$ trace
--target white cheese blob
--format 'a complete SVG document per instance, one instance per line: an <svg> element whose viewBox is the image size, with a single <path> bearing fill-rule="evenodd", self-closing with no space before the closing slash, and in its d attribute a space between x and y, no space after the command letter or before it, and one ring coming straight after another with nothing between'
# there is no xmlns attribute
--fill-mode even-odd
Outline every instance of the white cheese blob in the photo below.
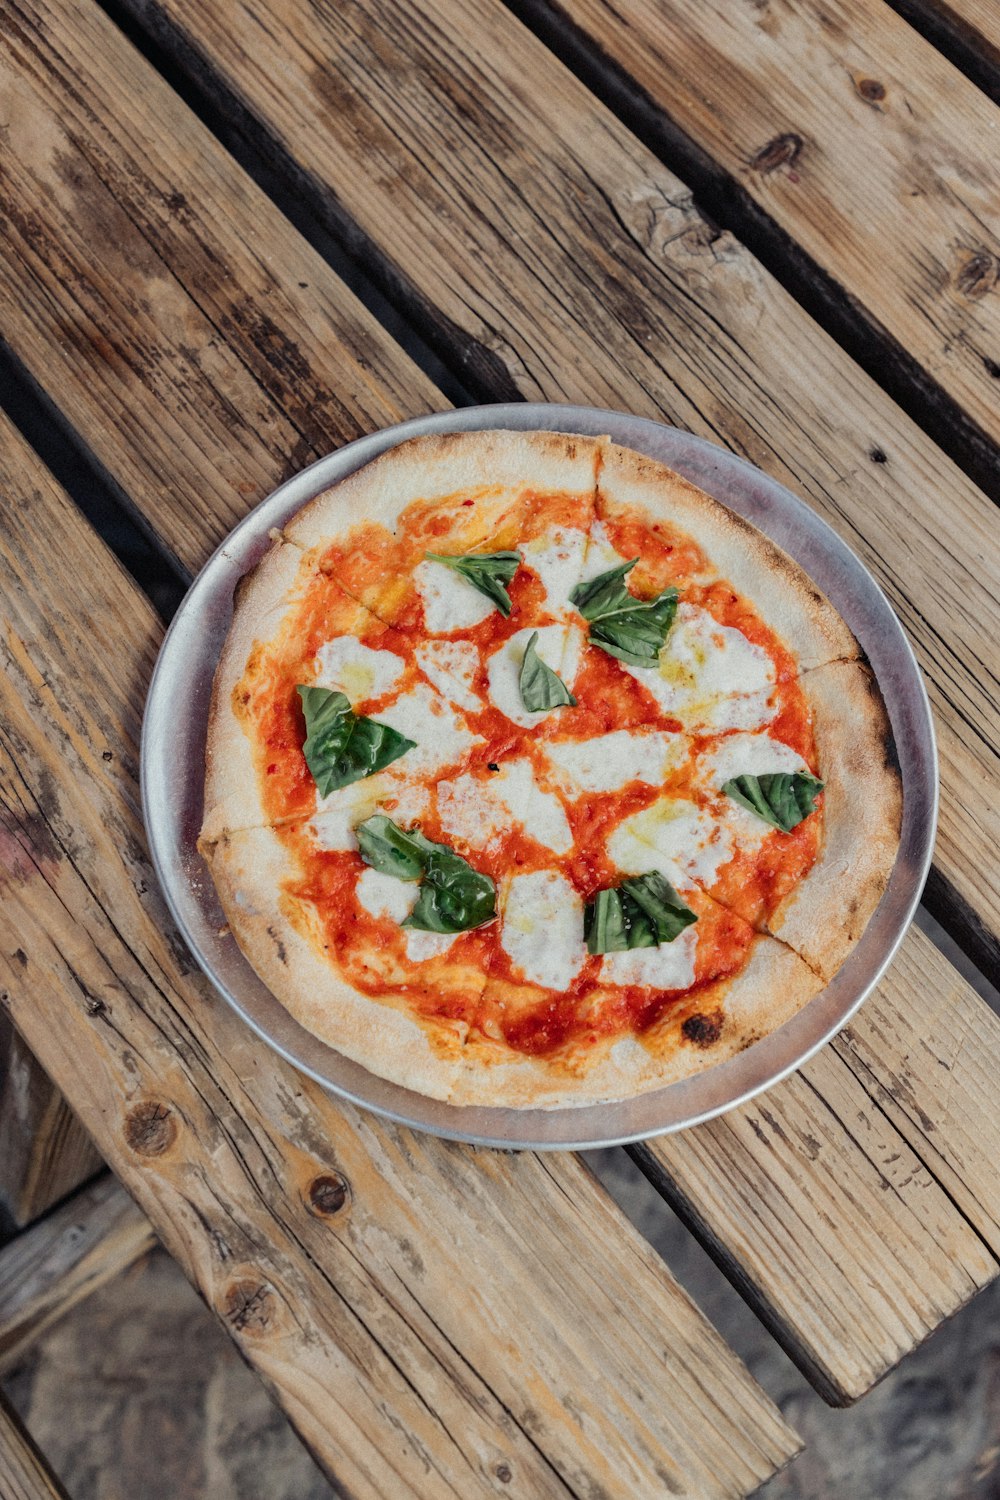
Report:
<svg viewBox="0 0 1000 1500"><path fill-rule="evenodd" d="M612 832L607 843L609 857L623 874L639 874L655 870L681 890L693 881L711 886L722 867L733 857L732 831L688 800L662 797L650 807L623 820Z"/></svg>
<svg viewBox="0 0 1000 1500"><path fill-rule="evenodd" d="M344 693L353 706L367 699L378 698L389 692L405 670L405 660L390 651L372 649L352 636L340 636L322 645L316 655L318 671L312 685Z"/></svg>
<svg viewBox="0 0 1000 1500"><path fill-rule="evenodd" d="M725 737L715 750L699 758L699 771L711 787L719 792L727 781L742 774L758 776L778 772L809 771L805 761L790 747L766 735L741 733ZM747 853L754 852L775 831L772 825L727 796L721 795L718 813L734 848Z"/></svg>
<svg viewBox="0 0 1000 1500"><path fill-rule="evenodd" d="M372 716L378 722L388 725L416 743L401 759L408 775L417 776L432 773L463 760L472 748L483 741L466 727L464 720L443 697L428 685L420 683L408 693L402 695L391 705Z"/></svg>
<svg viewBox="0 0 1000 1500"><path fill-rule="evenodd" d="M444 564L425 558L413 571L414 582L423 602L426 628L431 634L439 634L472 627L484 620L494 611L495 605L458 572Z"/></svg>
<svg viewBox="0 0 1000 1500"><path fill-rule="evenodd" d="M553 527L544 534L522 545L520 549L525 562L539 577L545 591L545 606L554 615L563 614L569 607L569 595L579 582L587 545L587 533L577 528Z"/></svg>
<svg viewBox="0 0 1000 1500"><path fill-rule="evenodd" d="M482 848L514 823L522 826L528 834L556 853L566 853L573 845L572 831L562 805L557 797L538 788L530 761L519 759L501 764L500 770L483 780L468 774L438 784L438 811L442 826L449 835L476 848Z"/></svg>
<svg viewBox="0 0 1000 1500"><path fill-rule="evenodd" d="M416 882L405 881L366 867L359 876L356 886L356 894L360 905L374 917L387 917L400 925L411 912L418 898L419 888Z"/></svg>
<svg viewBox="0 0 1000 1500"><path fill-rule="evenodd" d="M418 883L405 881L367 867L359 877L356 887L357 899L363 908L376 917L387 917L400 926L415 906L419 893ZM402 930L407 957L413 962L422 962L445 953L453 944L457 935L435 933L412 928Z"/></svg>
<svg viewBox="0 0 1000 1500"><path fill-rule="evenodd" d="M587 545L578 581L583 582L588 581L620 565L625 559L612 545L604 524L598 520L591 526L588 536Z"/></svg>
<svg viewBox="0 0 1000 1500"><path fill-rule="evenodd" d="M354 830L359 824L377 811L385 811L401 826L409 826L423 815L430 801L430 794L426 787L395 771L399 761L385 771L333 791L324 798L318 798L316 810L309 824L309 831L320 848L332 851L354 850L358 847Z"/></svg>
<svg viewBox="0 0 1000 1500"><path fill-rule="evenodd" d="M450 949L456 940L457 934L445 934L409 928L404 930L404 935L407 957L414 962L423 962L442 955Z"/></svg>
<svg viewBox="0 0 1000 1500"><path fill-rule="evenodd" d="M498 709L519 726L529 728L542 722L547 714L525 710L520 692L519 679L525 653L534 628L527 628L517 632L489 657L487 669L490 699ZM578 667L583 636L579 627L554 624L537 628L536 650L540 658L559 675L568 688L572 689Z"/></svg>
<svg viewBox="0 0 1000 1500"><path fill-rule="evenodd" d="M652 947L605 954L599 975L603 982L618 985L632 985L647 986L662 990L679 990L688 988L695 982L695 956L697 944L697 923L685 929L671 942Z"/></svg>
<svg viewBox="0 0 1000 1500"><path fill-rule="evenodd" d="M583 937L583 903L569 881L558 871L539 871L513 877L502 899L501 945L524 980L558 991L566 990L588 958Z"/></svg>
<svg viewBox="0 0 1000 1500"><path fill-rule="evenodd" d="M480 664L480 653L473 642L462 640L427 641L417 647L414 654L421 669L439 692L457 707L472 712L479 711L483 706L482 698L472 689Z"/></svg>
<svg viewBox="0 0 1000 1500"><path fill-rule="evenodd" d="M668 773L682 763L688 752L688 740L684 735L650 730L632 729L611 732L588 740L545 742L543 747L545 754L554 767L557 778L574 797L583 792L606 792L619 790L635 779L655 786L662 783Z"/></svg>
<svg viewBox="0 0 1000 1500"><path fill-rule="evenodd" d="M766 774L788 772L808 772L808 766L799 754L788 745L765 734L736 733L723 738L715 749L699 758L699 771L711 786L720 789L729 780L743 774L758 776Z"/></svg>
<svg viewBox="0 0 1000 1500"><path fill-rule="evenodd" d="M679 719L687 729L754 729L772 720L777 707L769 702L775 683L774 665L766 652L734 628L721 625L704 609L681 603L655 668L641 668L622 663L624 669L650 692L664 712Z"/></svg>

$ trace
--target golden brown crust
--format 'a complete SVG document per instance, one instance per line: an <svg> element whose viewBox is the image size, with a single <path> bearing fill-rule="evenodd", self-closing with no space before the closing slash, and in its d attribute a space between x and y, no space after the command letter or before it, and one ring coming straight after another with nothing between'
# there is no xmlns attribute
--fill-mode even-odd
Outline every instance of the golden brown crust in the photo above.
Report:
<svg viewBox="0 0 1000 1500"><path fill-rule="evenodd" d="M392 533L402 512L414 501L444 501L459 493L475 502L456 515L457 537L469 549L487 539L522 495L532 490L593 494L600 440L572 434L494 430L441 434L413 439L384 453L307 504L285 528L286 539L306 549L326 545L361 520L382 524Z"/></svg>
<svg viewBox="0 0 1000 1500"><path fill-rule="evenodd" d="M880 693L871 670L857 661L822 666L804 675L800 682L813 710L818 762L825 783L823 847L811 870L770 917L768 930L799 952L826 980L830 980L862 935L889 882L898 849L902 812L902 790L891 730Z"/></svg>
<svg viewBox="0 0 1000 1500"><path fill-rule="evenodd" d="M753 604L761 618L798 657L800 671L837 660L858 658L860 650L858 643L837 611L798 564L759 530L666 466L633 451L608 442L603 449L598 481L597 508L599 517L611 519L624 508L634 506L690 535L709 558L714 575L724 579Z"/></svg>

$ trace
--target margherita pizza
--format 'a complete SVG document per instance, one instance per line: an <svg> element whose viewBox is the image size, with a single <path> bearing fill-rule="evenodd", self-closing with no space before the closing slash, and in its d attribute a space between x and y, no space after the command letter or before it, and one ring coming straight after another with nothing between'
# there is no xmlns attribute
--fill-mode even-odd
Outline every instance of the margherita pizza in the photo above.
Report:
<svg viewBox="0 0 1000 1500"><path fill-rule="evenodd" d="M853 635L801 569L762 534L668 469L605 438L491 431L420 438L396 447L318 497L294 518L241 588L216 679L208 736L205 818L200 842L235 940L275 995L308 1030L380 1076L456 1104L548 1107L620 1099L663 1085L725 1059L781 1025L829 981L863 931L888 881L898 842L901 796L884 705Z"/></svg>

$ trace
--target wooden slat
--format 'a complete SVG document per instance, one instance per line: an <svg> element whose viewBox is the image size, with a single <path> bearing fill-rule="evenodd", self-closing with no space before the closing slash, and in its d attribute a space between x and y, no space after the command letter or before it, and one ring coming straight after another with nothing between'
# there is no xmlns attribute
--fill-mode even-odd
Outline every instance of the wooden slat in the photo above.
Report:
<svg viewBox="0 0 1000 1500"><path fill-rule="evenodd" d="M148 1220L110 1174L105 1174L39 1223L13 1239L0 1252L0 1377L12 1367L34 1340L90 1294L130 1266L155 1245L156 1239Z"/></svg>
<svg viewBox="0 0 1000 1500"><path fill-rule="evenodd" d="M1000 1143L993 1067L1000 1045L1000 1023L927 938L914 928L877 994L836 1042L778 1089L684 1137L666 1138L635 1149L636 1159L711 1247L766 1322L800 1364L811 1366L815 1382L826 1398L841 1405L858 1397L936 1327L943 1317L994 1275L994 1258L955 1227L955 1203L1000 1254L1000 1186L993 1166ZM747 1175L749 1162L756 1164L759 1192L751 1214L732 1186ZM841 1141L845 1129L857 1143L864 1171L854 1159L846 1173ZM803 1283L822 1292L789 1300ZM925 1267L915 1283L909 1258Z"/></svg>
<svg viewBox="0 0 1000 1500"><path fill-rule="evenodd" d="M1000 13L992 0L892 0L895 9L959 66L996 102L1000 102Z"/></svg>
<svg viewBox="0 0 1000 1500"><path fill-rule="evenodd" d="M0 823L8 850L0 927L0 1001L90 1128L103 1154L281 1402L329 1474L353 1497L495 1495L508 1483L526 1496L635 1495L741 1496L793 1453L797 1443L775 1409L577 1158L481 1153L400 1131L334 1101L261 1045L198 974L174 932L145 854L135 764L142 705L160 633L152 611L6 423L0 425L0 597L4 601L0 695ZM72 564L52 589L51 540Z"/></svg>
<svg viewBox="0 0 1000 1500"><path fill-rule="evenodd" d="M318 208L339 224L347 212L381 249L386 274L404 284L486 391L613 406L668 420L725 443L803 493L870 565L907 625L929 677L939 724L944 791L935 896L941 915L975 942L978 960L1000 969L1000 807L989 791L1000 772L996 752L1000 603L989 578L997 531L993 506L803 312L729 235L718 235L697 215L685 190L496 0L383 0L322 7L305 0L134 0L168 42L188 41L210 59L213 100L235 91L272 134L277 162L295 160ZM131 309L154 303L168 326L185 326L210 279L217 322L239 355L215 346L214 365L242 360L267 387L270 371L247 332L262 319L248 286L238 318L228 308L242 273L221 282L213 267L233 262L229 241L259 241L260 207L212 190L208 221L189 192L183 224L163 215L173 151L218 184L223 171L194 124L182 114L169 141L152 123L170 100L91 12L51 10L47 0L22 0L10 13L19 102L6 195L15 224L32 208L33 233L17 237L0 276L0 302L11 342L187 565L198 565L233 514L232 474L241 469L254 493L279 476L287 459L242 426L227 433L221 505L218 446L199 410L185 405L183 449L204 458L163 485L155 432L130 430L120 411L150 402L142 388L155 382L172 408L171 376L187 386L187 364L164 350L152 372L143 357L149 332L133 347ZM127 304L106 362L75 289L94 284L93 257L73 227L96 199L111 213L109 194L127 206L141 233L114 217L122 255L114 264L114 290ZM285 341L299 336L281 317L288 283L330 287L311 257L309 277L291 271L269 300ZM336 362L309 340L306 385L319 390ZM141 247L149 236L179 262L170 283ZM329 446L332 435L304 410L299 420L313 447ZM105 329L115 308L92 315Z"/></svg>
<svg viewBox="0 0 1000 1500"><path fill-rule="evenodd" d="M49 1079L20 1038L0 1025L0 1202L17 1226L27 1225L101 1169L101 1159L91 1141L54 1084Z"/></svg>
<svg viewBox="0 0 1000 1500"><path fill-rule="evenodd" d="M509 171L524 172L514 199L501 171L494 167L489 189L472 202L451 205L439 195L453 184L455 166L441 159L418 175L419 191L428 194L429 217L421 226L407 188L407 173L417 170L402 156L391 170L389 158L377 157L400 205L394 244L459 319L501 351L527 392L550 382L547 393L660 411L731 442L788 480L794 458L819 502L857 543L856 525L870 524L883 537L888 562L882 562L865 542L884 578L896 567L916 586L918 568L896 544L904 502L922 518L906 525L922 560L929 555L935 531L923 485L931 497L948 487L965 528L956 524L944 539L966 549L967 576L953 586L951 565L942 572L940 540L933 540L934 566L926 565L938 588L947 587L954 606L955 645L963 651L975 610L985 619L993 603L979 584L975 559L986 548L986 508L981 497L797 310L728 237L713 242L674 180L669 178L503 12L479 11L485 56L463 65L448 52L447 38L430 78L476 79L475 109L458 161L469 175L486 172L477 141L503 142ZM23 85L34 92L37 134L58 129L39 99L65 98L74 86L99 108L105 170L141 214L132 179L147 180L145 120L170 121L169 136L182 144L189 234L198 243L211 236L213 254L225 259L228 234L271 235L271 213L263 199L254 200L251 231L235 208L228 218L216 194L214 217L202 215L202 175L235 171L101 19L88 11L42 12L54 82ZM113 473L139 475L134 498L161 535L193 565L216 540L229 514L216 515L212 485L206 484L197 536L191 530L200 498L191 494L181 508L180 522L171 487L152 487L132 454L119 451L132 440L120 428L102 425L105 386L118 376L93 356L76 353L72 381L53 380L56 396ZM985 771L962 760L955 739L967 733L970 751L984 755L978 725L988 723L989 700L968 698L978 681L940 634L950 610L938 606L936 589L909 614L924 632L928 658L941 663L939 699L948 690L970 714L973 730L956 714L945 760L964 796L953 798L952 815L972 849L982 848L976 823L989 816L978 788ZM53 247L69 240L61 218L73 206L60 199L60 175L36 154L31 187L34 201L54 204L47 240L40 234L17 254L30 259L30 280L21 273L8 313L21 349L43 346L51 326L49 304L62 296ZM782 1261L784 1281L774 1294L777 1308L788 1307L788 1341L801 1344L805 1368L825 1377L793 1326L842 1293L837 1286L818 1286L796 1263ZM747 1151L740 1166L710 1141L704 1149L726 1163L733 1219L742 1219L741 1237L770 1233L755 1217L762 1186L760 1161ZM853 1222L854 1183L865 1184L873 1172L867 1155L846 1126L829 1150L836 1155L838 1218L846 1238ZM935 1245L925 1266L895 1217L885 1216L886 1256L896 1255L902 1278L938 1288L941 1249ZM579 219L584 207L594 222L562 237L568 253L578 246L578 258L553 268L554 241L523 204L537 189L555 209ZM948 1291L954 1305L991 1272L957 1211L948 1229L949 1254L958 1242L970 1276L959 1275ZM85 115L76 111L60 137L58 156L86 173L93 137ZM537 287L524 277L501 230L506 220L530 252L531 263L543 272ZM568 303L581 309L573 338L564 326L564 303L538 287L573 288ZM509 114L490 68L512 58ZM462 255L436 228L439 217L463 224ZM435 141L443 110L419 99L428 121L422 148ZM847 1348L841 1391L853 1390L859 1377L854 1350ZM341 295L328 271L316 267L317 287L331 302ZM157 295L177 298L170 315L181 316L186 294L178 279ZM919 1123L899 1119L917 1155L926 1147ZM485 311L482 266L489 265L492 326L476 321ZM828 1235L822 1217L794 1224L796 1234ZM400 69L400 90L420 88L421 68ZM135 89L146 102L142 116L115 101ZM112 142L116 109L126 111L128 137ZM598 289L618 261L624 267L604 302ZM795 342L774 351L774 329L794 328ZM179 373L167 355L157 370L165 386ZM245 359L250 357L237 320L225 321ZM863 1247L830 1274L853 1276ZM644 353L627 320L647 319ZM884 442L888 463L873 463L866 444ZM298 55L291 43L280 68L291 79ZM930 1323L942 1298L928 1296L921 1317ZM145 371L128 377L142 406ZM242 429L232 437L233 452L254 436ZM539 326L550 320L548 352L539 343ZM869 1366L873 1379L887 1357L883 1348ZM474 271L462 258L480 245ZM201 442L202 429L193 424L189 447ZM35 79L44 59L33 56L29 70ZM522 79L538 79L526 101ZM285 103L291 120L296 118L295 94ZM364 101L349 101L363 123ZM546 131L544 149L528 131ZM185 420L197 425L197 410L185 409ZM880 1016L886 1003L881 996L871 1003ZM24 293L43 282L45 296ZM498 226L482 216L487 202ZM338 379L334 359L325 378ZM142 281L130 293L143 301ZM767 337L754 324L764 315ZM321 34L335 56L337 42Z"/></svg>
<svg viewBox="0 0 1000 1500"><path fill-rule="evenodd" d="M903 357L917 381L940 387L981 442L988 464L1000 434L996 378L989 372L1000 342L1000 295L993 294L1000 272L999 171L992 141L1000 122L995 105L881 0L834 0L779 8L718 0L634 0L625 13L610 0L562 0L562 11L629 74L710 167L813 261L862 313L875 337L888 336L887 359Z"/></svg>
<svg viewBox="0 0 1000 1500"><path fill-rule="evenodd" d="M7 1399L0 1393L0 1495L5 1500L68 1500L68 1496L27 1433Z"/></svg>

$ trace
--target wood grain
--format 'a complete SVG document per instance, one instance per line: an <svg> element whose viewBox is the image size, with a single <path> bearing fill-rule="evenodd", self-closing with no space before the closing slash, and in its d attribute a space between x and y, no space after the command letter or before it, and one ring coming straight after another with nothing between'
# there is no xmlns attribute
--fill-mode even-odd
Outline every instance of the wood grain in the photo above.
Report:
<svg viewBox="0 0 1000 1500"><path fill-rule="evenodd" d="M633 1148L636 1159L720 1260L790 1355L812 1368L818 1389L831 1401L843 1405L862 1394L994 1274L1000 1247L1000 1184L992 1167L1000 1139L991 1069L1000 1048L1000 1019L987 1009L925 935L912 928L893 968L841 1038L780 1087L698 1130ZM759 1190L754 1204L733 1196L733 1180L756 1175ZM841 1142L844 1130L855 1140L860 1154L846 1174ZM956 1226L956 1204L992 1249ZM905 1268L911 1257L926 1267L916 1282ZM820 1291L789 1299L789 1288L803 1285Z"/></svg>
<svg viewBox="0 0 1000 1500"><path fill-rule="evenodd" d="M892 0L895 9L953 61L996 102L1000 102L1000 14L992 0Z"/></svg>
<svg viewBox="0 0 1000 1500"><path fill-rule="evenodd" d="M51 1082L18 1035L0 1026L0 1179L0 1201L17 1227L27 1225L101 1169L101 1158L57 1087Z"/></svg>
<svg viewBox="0 0 1000 1500"><path fill-rule="evenodd" d="M46 1067L58 1076L108 1161L277 1397L330 1476L352 1497L607 1494L742 1495L795 1452L796 1442L777 1412L581 1163L573 1157L481 1153L398 1130L334 1101L259 1044L193 967L170 922L145 854L135 770L141 708L161 630L148 605L5 423L0 426L0 596L4 601L0 687L0 823L7 849L0 921L0 1000ZM51 587L51 537L74 561L56 594Z"/></svg>
<svg viewBox="0 0 1000 1500"><path fill-rule="evenodd" d="M16 1237L0 1251L0 1377L16 1363L31 1343L82 1300L135 1262L155 1245L156 1239L148 1220L110 1174L103 1175L42 1221Z"/></svg>
<svg viewBox="0 0 1000 1500"><path fill-rule="evenodd" d="M0 1391L0 1494L4 1500L70 1500L30 1438L10 1404Z"/></svg>
<svg viewBox="0 0 1000 1500"><path fill-rule="evenodd" d="M621 65L710 168L725 174L726 184L810 258L863 316L874 339L889 342L885 358L904 359L918 382L939 385L991 455L1000 433L1000 405L991 369L1000 335L1000 295L991 295L1000 273L1000 230L996 214L1000 175L990 143L1000 121L994 105L881 0L831 0L804 6L732 4L725 0L638 0L624 13L609 0L565 0L562 10L604 53Z"/></svg>
<svg viewBox="0 0 1000 1500"><path fill-rule="evenodd" d="M485 393L606 405L672 421L738 451L804 495L872 568L910 632L929 680L939 728L944 792L934 893L938 910L994 972L1000 971L1000 808L989 792L997 777L1000 605L991 582L997 536L994 507L727 233L720 235L698 215L686 190L499 3L489 0L322 4L298 0L129 0L183 62L196 50L214 100L232 96L270 144L274 161L424 318ZM159 536L194 567L234 515L231 491L218 506L219 476L174 473L168 490L148 472L145 431L124 430L118 411L127 389L141 406L143 384L188 378L176 361L135 369L81 339L64 354L71 371L52 371L50 347L62 320L81 321L72 288L93 277L88 245L70 260L74 220L94 197L91 158L141 225L114 273L140 307L147 296L141 240L148 234L179 262L175 277L184 283L203 237L264 235L265 211L258 207L253 231L216 191L203 212L201 177L185 176L186 226L167 227L138 186L156 172L160 201L170 195L165 139L149 122L172 108L146 70L97 16L25 0L12 9L11 67L17 67L28 165L11 169L14 208L42 215L29 243L15 237L8 277L11 342L130 492ZM242 427L227 434L226 470L277 478L285 461ZM183 113L175 125L184 156L216 180L221 170L194 123ZM241 325L221 307L217 317L242 360L260 366ZM185 408L186 449L215 454L199 413ZM314 383L337 367L310 344ZM133 91L156 102L155 111L129 103ZM99 113L99 126L74 101L81 96ZM133 323L126 315L115 337L128 340Z"/></svg>

